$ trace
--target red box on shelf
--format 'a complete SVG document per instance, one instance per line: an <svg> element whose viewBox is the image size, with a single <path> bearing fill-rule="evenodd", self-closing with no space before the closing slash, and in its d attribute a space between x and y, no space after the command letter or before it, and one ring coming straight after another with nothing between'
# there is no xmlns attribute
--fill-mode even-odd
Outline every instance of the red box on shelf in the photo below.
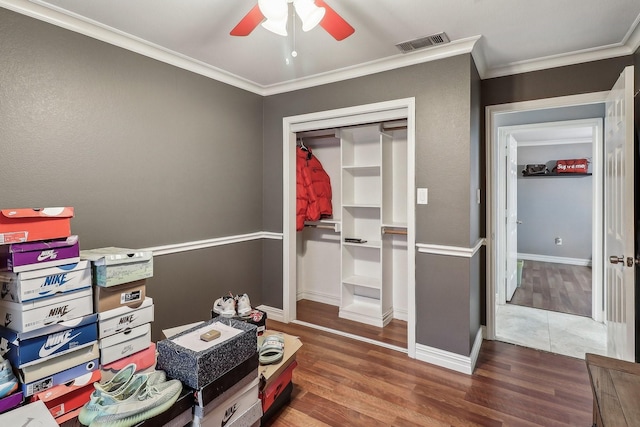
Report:
<svg viewBox="0 0 640 427"><path fill-rule="evenodd" d="M293 360L285 370L263 390L259 394L260 400L261 398L263 412L267 411L278 397L285 389L292 380L293 371L297 365L297 361Z"/></svg>

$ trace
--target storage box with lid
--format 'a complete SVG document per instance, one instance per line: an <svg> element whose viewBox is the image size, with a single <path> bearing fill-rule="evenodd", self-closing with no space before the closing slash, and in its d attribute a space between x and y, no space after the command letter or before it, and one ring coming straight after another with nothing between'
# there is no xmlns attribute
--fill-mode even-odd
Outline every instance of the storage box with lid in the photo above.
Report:
<svg viewBox="0 0 640 427"><path fill-rule="evenodd" d="M103 366L148 348L151 342L151 328L149 322L132 329L117 333L108 337L104 338L99 341L100 351L100 361Z"/></svg>
<svg viewBox="0 0 640 427"><path fill-rule="evenodd" d="M146 279L142 279L133 282L129 282L114 286L107 287L95 286L94 291L94 308L96 312L100 313L124 307L128 307L134 309L141 306L145 300L146 290Z"/></svg>
<svg viewBox="0 0 640 427"><path fill-rule="evenodd" d="M45 208L32 208L4 209L0 210L0 244L8 244L32 241L65 238L71 235L70 219L74 216L74 211L73 207L47 207Z"/></svg>
<svg viewBox="0 0 640 427"><path fill-rule="evenodd" d="M123 306L98 313L98 326L100 338L104 338L109 336L141 325L147 323L153 322L154 318L154 310L153 299L147 296L141 303L134 307Z"/></svg>
<svg viewBox="0 0 640 427"><path fill-rule="evenodd" d="M80 260L79 255L79 243L77 234L65 238L12 244L0 246L0 270L7 270L15 272L19 272L76 263Z"/></svg>
<svg viewBox="0 0 640 427"><path fill-rule="evenodd" d="M107 287L149 278L153 276L153 254L149 251L143 251L131 249L111 247L88 250L82 250L80 253L81 258L92 262L93 275L94 285Z"/></svg>

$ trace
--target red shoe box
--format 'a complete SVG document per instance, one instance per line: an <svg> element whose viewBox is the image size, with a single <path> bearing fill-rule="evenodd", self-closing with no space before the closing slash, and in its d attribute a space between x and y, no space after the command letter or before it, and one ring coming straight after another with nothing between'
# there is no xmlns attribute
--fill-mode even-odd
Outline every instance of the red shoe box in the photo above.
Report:
<svg viewBox="0 0 640 427"><path fill-rule="evenodd" d="M22 242L63 238L69 237L71 234L70 219L74 216L74 211L73 207L49 207L42 208L4 209L0 210L0 244L18 243Z"/></svg>
<svg viewBox="0 0 640 427"><path fill-rule="evenodd" d="M69 384L61 384L34 395L29 399L32 401L42 400L55 418L60 417L81 407L89 401L91 393L95 390L93 384L101 380L101 372L97 370L77 378Z"/></svg>
<svg viewBox="0 0 640 427"><path fill-rule="evenodd" d="M286 388L292 380L293 371L297 365L297 361L293 360L285 370L267 386L266 386L264 390L260 391L259 396L262 402L262 408L264 414L274 403L278 397Z"/></svg>

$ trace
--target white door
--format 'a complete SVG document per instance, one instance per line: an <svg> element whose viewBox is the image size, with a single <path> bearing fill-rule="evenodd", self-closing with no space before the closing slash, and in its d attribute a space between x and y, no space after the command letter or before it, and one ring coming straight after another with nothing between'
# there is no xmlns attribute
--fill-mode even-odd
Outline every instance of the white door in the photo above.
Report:
<svg viewBox="0 0 640 427"><path fill-rule="evenodd" d="M606 100L605 135L605 255L609 261L605 263L605 291L607 334L607 350L610 357L631 361L635 361L635 332L634 233L634 186L633 99L633 65L625 68Z"/></svg>
<svg viewBox="0 0 640 427"><path fill-rule="evenodd" d="M506 256L506 269L507 273L506 280L506 301L511 300L517 288L517 230L518 226L517 213L517 181L518 175L517 152L517 143L513 136L508 135L506 140L507 144L507 182L506 219L507 233Z"/></svg>

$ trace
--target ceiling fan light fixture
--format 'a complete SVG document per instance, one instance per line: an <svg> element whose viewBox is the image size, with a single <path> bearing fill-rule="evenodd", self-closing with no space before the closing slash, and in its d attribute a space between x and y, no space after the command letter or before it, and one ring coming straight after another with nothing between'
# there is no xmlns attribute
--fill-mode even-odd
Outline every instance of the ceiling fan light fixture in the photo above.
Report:
<svg viewBox="0 0 640 427"><path fill-rule="evenodd" d="M260 11L267 20L261 24L264 28L276 34L283 36L287 36L287 31L288 5L287 0L258 0L258 4Z"/></svg>
<svg viewBox="0 0 640 427"><path fill-rule="evenodd" d="M294 0L294 5L296 13L299 16L303 23L302 28L305 32L309 31L317 26L321 22L325 15L325 8L316 6L313 0Z"/></svg>

